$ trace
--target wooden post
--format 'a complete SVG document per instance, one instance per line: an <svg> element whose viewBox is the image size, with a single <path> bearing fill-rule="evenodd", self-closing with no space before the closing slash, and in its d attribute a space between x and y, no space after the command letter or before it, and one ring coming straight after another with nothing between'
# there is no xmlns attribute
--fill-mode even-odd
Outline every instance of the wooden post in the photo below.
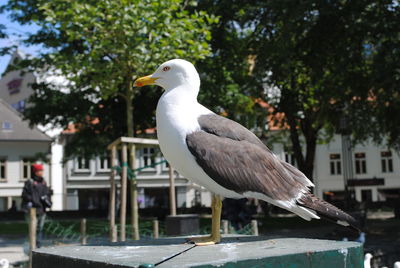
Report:
<svg viewBox="0 0 400 268"><path fill-rule="evenodd" d="M29 267L32 268L32 251L36 249L36 237L37 223L36 212L36 208L30 208L29 211L29 243L30 247L29 254Z"/></svg>
<svg viewBox="0 0 400 268"><path fill-rule="evenodd" d="M116 170L112 168L115 166L116 162L116 153L117 149L114 145L111 150L110 164L111 166L110 182L109 213L110 220L109 224L110 236L110 240L111 242L115 242L117 241L117 237L114 233L115 225L115 212L116 204L115 206L116 200L116 187L115 180Z"/></svg>
<svg viewBox="0 0 400 268"><path fill-rule="evenodd" d="M120 193L121 191L120 218L120 241L125 241L126 239L126 213L127 191L127 167L128 169L127 162L127 147L126 143L122 143L122 169L121 186Z"/></svg>
<svg viewBox="0 0 400 268"><path fill-rule="evenodd" d="M222 220L223 232L223 234L227 234L229 233L228 222L229 224L228 220Z"/></svg>
<svg viewBox="0 0 400 268"><path fill-rule="evenodd" d="M153 237L154 239L158 239L159 237L159 221L157 220L153 220Z"/></svg>
<svg viewBox="0 0 400 268"><path fill-rule="evenodd" d="M86 245L87 244L86 227L86 218L82 218L80 223L80 227L81 239L80 237L81 243L82 245Z"/></svg>
<svg viewBox="0 0 400 268"><path fill-rule="evenodd" d="M111 233L111 242L117 242L118 236L118 232L117 227L115 224L112 228Z"/></svg>
<svg viewBox="0 0 400 268"><path fill-rule="evenodd" d="M169 164L169 180L170 186L169 190L170 208L170 215L175 216L176 214L176 208L175 189L175 184L174 175L174 171L173 167Z"/></svg>
<svg viewBox="0 0 400 268"><path fill-rule="evenodd" d="M252 220L251 223L252 235L258 236L259 235L258 230L258 225L257 220Z"/></svg>
<svg viewBox="0 0 400 268"><path fill-rule="evenodd" d="M140 240L139 227L138 201L137 203L138 196L137 187L137 182L136 178L134 178L130 181L131 201L131 215L132 235L132 239L135 240ZM131 144L130 147L130 166L133 171L133 173L136 168L136 148L135 144Z"/></svg>
<svg viewBox="0 0 400 268"><path fill-rule="evenodd" d="M7 210L11 208L12 206L12 196L8 196L7 199Z"/></svg>

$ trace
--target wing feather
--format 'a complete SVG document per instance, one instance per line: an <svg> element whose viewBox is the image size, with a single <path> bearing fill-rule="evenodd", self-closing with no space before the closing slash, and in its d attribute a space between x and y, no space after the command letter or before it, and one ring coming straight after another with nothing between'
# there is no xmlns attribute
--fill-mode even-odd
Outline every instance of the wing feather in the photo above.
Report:
<svg viewBox="0 0 400 268"><path fill-rule="evenodd" d="M228 189L239 193L250 192L256 192L264 194L273 199L293 202L298 196L299 192L309 192L308 187L301 180L297 180L293 173L287 171L285 165L272 153L256 143L245 140L236 140L229 137L219 136L201 130L190 134L186 138L188 148L195 158L197 162L210 177L222 186Z"/></svg>
<svg viewBox="0 0 400 268"><path fill-rule="evenodd" d="M356 221L346 213L309 193L309 188L314 186L310 180L299 170L291 165L277 158L253 133L234 121L215 115L204 115L199 118L200 130L186 136L187 145L197 162L212 179L222 186L238 193L252 192L256 195L260 194L274 200L274 204L288 209L305 219L319 218L315 213L324 217L353 226L353 228L358 229Z"/></svg>

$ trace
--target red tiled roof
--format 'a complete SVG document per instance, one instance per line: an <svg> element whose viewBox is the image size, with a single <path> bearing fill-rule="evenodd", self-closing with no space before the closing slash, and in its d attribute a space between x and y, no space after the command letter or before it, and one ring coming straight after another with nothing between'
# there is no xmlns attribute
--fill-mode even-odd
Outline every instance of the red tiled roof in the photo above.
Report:
<svg viewBox="0 0 400 268"><path fill-rule="evenodd" d="M270 130L278 130L289 129L289 127L285 121L284 123L285 115L283 112L274 113L274 107L269 104L263 100L259 98L258 98L253 101L263 108L267 110L268 110L267 121L269 131Z"/></svg>

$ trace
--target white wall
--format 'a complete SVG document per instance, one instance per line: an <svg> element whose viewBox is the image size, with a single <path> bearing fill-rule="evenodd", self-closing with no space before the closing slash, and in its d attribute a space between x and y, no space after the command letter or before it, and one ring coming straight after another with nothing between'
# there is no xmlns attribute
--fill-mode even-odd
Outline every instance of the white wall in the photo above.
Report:
<svg viewBox="0 0 400 268"><path fill-rule="evenodd" d="M361 201L361 190L372 190L372 201L383 201L383 197L379 195L378 189L389 189L400 188L400 160L399 156L396 152L392 151L393 167L393 173L383 173L381 166L381 151L388 151L387 147L377 145L371 142L366 142L368 143L355 145L352 151L352 159L354 178L357 179L361 179L384 178L386 184L377 186L359 186L355 187L356 197L358 201ZM327 144L321 144L317 145L314 167L314 176L315 192L317 196L322 197L325 191L344 191L343 168L343 162L342 163L342 174L338 175L330 175L330 154L340 154L342 162L343 161L341 135L335 135L333 139ZM366 174L355 174L354 153L362 152L366 154L366 162L367 170ZM281 159L284 159L284 145L276 143L272 149Z"/></svg>
<svg viewBox="0 0 400 268"><path fill-rule="evenodd" d="M7 157L6 168L6 176L7 180L4 182L0 182L0 197L17 197L21 196L23 187L25 180L22 179L23 175L22 160L25 157L33 157L37 152L47 153L49 149L49 144L45 142L0 142L0 157ZM44 177L47 183L49 182L49 165L44 163Z"/></svg>
<svg viewBox="0 0 400 268"><path fill-rule="evenodd" d="M52 199L53 203L52 210L58 211L64 209L63 205L64 195L64 191L63 168L62 164L63 154L63 145L56 140L52 145L51 148L51 187L53 190L53 194Z"/></svg>

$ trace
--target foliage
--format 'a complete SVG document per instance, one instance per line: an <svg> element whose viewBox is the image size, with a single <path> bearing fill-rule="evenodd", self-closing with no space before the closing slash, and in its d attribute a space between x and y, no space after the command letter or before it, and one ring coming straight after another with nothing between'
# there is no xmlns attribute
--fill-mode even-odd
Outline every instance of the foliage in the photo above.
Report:
<svg viewBox="0 0 400 268"><path fill-rule="evenodd" d="M381 23L382 16L391 15L390 18L394 18L393 13L398 12L398 8L390 1L299 1L295 4L291 1L255 1L246 11L245 23L254 29L251 46L256 56L256 65L254 70L256 77L280 92L273 99L266 94L265 98L275 107L275 112L284 112L286 121L281 122L290 126L290 137L298 166L308 177L312 177L316 144L323 128L326 134L338 132L340 128L340 118L354 115L353 110L361 112L371 108L364 105L370 89L374 87L377 76L375 66L375 55L379 49L375 46L375 42L382 39L378 36L386 34L387 26ZM364 122L352 117L354 121L349 126L353 131ZM302 150L300 135L304 137L305 151ZM364 128L367 133L372 132Z"/></svg>
<svg viewBox="0 0 400 268"><path fill-rule="evenodd" d="M248 127L254 127L255 121L259 118L265 118L265 113L259 111L254 101L256 94L254 88L256 89L255 80L250 71L251 65L249 58L251 55L248 45L251 31L247 30L243 30L240 19L243 15L240 9L241 5L240 1L234 1L222 0L218 1L212 0L203 0L199 2L197 9L202 10L219 18L218 23L211 28L212 38L210 42L212 50L212 56L205 59L199 62L198 67L201 74L202 84L202 88L200 92L199 101L216 112L235 120Z"/></svg>
<svg viewBox="0 0 400 268"><path fill-rule="evenodd" d="M5 25L1 24L0 25L0 39L8 37L7 36L6 31L5 32L6 28Z"/></svg>
<svg viewBox="0 0 400 268"><path fill-rule="evenodd" d="M22 1L10 0L2 9L11 12L11 18L21 23L36 23L41 29L36 33L32 33L24 42L28 44L41 44L44 48L42 53L37 58L28 60L18 66L43 71L58 71L71 82L68 87L71 94L56 92L45 83L37 85L34 96L30 99L34 105L27 109L26 116L33 124L42 123L54 123L65 127L70 121L80 125L82 130L86 127L87 135L82 132L80 138L88 137L90 139L82 139L82 145L91 141L90 136L105 135L97 138L110 138L103 130L107 128L106 124L113 122L119 126L109 127L114 137L120 136L121 118L126 120L127 134L132 136L134 131L133 114L139 125L134 129L143 128L154 122L154 105L160 91L156 88L133 89L133 82L139 76L150 73L162 62L172 58L184 58L191 61L203 59L211 53L208 43L211 37L209 30L210 25L217 21L214 16L209 16L204 11L188 13L189 3L183 3L179 0L147 1L138 0L134 1L79 1L57 0L53 1L37 0ZM125 119L121 114L113 117L99 111L102 109L115 108L117 102L121 104L121 100L125 100L126 106ZM100 118L102 130L89 125L94 118ZM133 110L133 105L137 105L137 109Z"/></svg>

